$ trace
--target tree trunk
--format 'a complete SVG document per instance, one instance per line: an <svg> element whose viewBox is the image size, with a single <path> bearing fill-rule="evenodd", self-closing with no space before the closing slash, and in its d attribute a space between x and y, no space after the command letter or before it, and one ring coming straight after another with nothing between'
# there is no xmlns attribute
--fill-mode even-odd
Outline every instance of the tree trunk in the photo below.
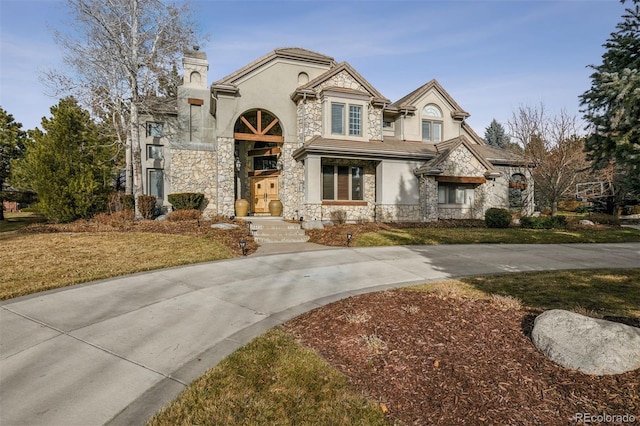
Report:
<svg viewBox="0 0 640 426"><path fill-rule="evenodd" d="M557 200L553 200L552 202L551 209L551 216L556 216L558 211L558 202Z"/></svg>
<svg viewBox="0 0 640 426"><path fill-rule="evenodd" d="M5 220L4 213L4 203L2 199L0 199L0 221L4 221Z"/></svg>
<svg viewBox="0 0 640 426"><path fill-rule="evenodd" d="M125 194L133 194L133 178L132 155L132 142L130 132L127 136L126 140L125 157L126 161L125 172Z"/></svg>

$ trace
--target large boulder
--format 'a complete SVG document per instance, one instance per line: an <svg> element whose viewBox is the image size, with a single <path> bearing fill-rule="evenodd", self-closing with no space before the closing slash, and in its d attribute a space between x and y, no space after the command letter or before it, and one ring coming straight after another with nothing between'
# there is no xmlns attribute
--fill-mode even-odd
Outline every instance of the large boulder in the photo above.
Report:
<svg viewBox="0 0 640 426"><path fill-rule="evenodd" d="M640 368L640 328L630 326L618 323L588 317L572 312L561 310L551 310L543 313L536 318L532 332L532 340L537 348L553 361L564 367L592 375L620 374Z"/></svg>
<svg viewBox="0 0 640 426"><path fill-rule="evenodd" d="M303 230L320 229L324 229L324 226L322 221L318 221L314 220L312 221L303 221L301 226Z"/></svg>

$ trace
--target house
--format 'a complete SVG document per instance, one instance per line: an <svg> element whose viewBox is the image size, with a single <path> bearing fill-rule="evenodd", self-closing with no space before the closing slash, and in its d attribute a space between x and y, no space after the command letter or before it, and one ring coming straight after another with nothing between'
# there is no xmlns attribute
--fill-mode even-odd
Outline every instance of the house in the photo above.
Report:
<svg viewBox="0 0 640 426"><path fill-rule="evenodd" d="M440 219L482 218L489 207L513 208L526 214L533 211L533 185L530 169L521 157L511 152L487 146L465 121L469 115L435 79L393 103L346 62L337 63L332 57L300 48L280 48L269 53L209 86L206 78L209 65L204 51L186 52L183 61L184 75L172 113L148 115L145 124L146 157L144 161L145 192L157 196L168 207L167 194L182 192L202 192L207 200L204 215L235 216L235 199L249 200L249 215L269 215L269 201L281 200L284 218L329 219L337 210L350 221L432 221Z"/></svg>

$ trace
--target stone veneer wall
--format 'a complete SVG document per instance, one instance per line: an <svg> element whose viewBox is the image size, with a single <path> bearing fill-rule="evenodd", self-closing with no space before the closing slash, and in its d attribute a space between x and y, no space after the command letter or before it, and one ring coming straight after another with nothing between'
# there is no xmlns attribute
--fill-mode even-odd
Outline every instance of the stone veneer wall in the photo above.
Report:
<svg viewBox="0 0 640 426"><path fill-rule="evenodd" d="M217 215L230 216L235 214L235 188L234 153L235 145L234 138L217 137L217 162L218 166L217 171L218 192L217 205Z"/></svg>
<svg viewBox="0 0 640 426"><path fill-rule="evenodd" d="M377 222L417 222L422 220L421 213L421 206L418 204L377 204L375 207L375 217Z"/></svg>
<svg viewBox="0 0 640 426"><path fill-rule="evenodd" d="M200 149L191 149L180 147L171 147L171 166L168 172L173 193L190 192L194 192L203 193L206 199L207 204L203 212L204 217L211 217L217 214L217 190L216 186L217 170L217 155L212 146L210 150Z"/></svg>
<svg viewBox="0 0 640 426"><path fill-rule="evenodd" d="M420 202L422 218L423 221L436 221L438 218L438 206L437 202L438 198L438 189L437 182L434 177L422 175L419 180Z"/></svg>

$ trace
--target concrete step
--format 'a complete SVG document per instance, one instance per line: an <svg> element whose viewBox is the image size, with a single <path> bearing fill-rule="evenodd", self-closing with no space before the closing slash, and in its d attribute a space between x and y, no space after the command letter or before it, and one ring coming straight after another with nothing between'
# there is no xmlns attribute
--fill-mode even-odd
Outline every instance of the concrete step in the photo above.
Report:
<svg viewBox="0 0 640 426"><path fill-rule="evenodd" d="M255 241L259 244L264 243L271 243L302 242L307 242L309 238L301 228L300 224L296 223L286 222L282 220L252 220L250 226L250 228Z"/></svg>

